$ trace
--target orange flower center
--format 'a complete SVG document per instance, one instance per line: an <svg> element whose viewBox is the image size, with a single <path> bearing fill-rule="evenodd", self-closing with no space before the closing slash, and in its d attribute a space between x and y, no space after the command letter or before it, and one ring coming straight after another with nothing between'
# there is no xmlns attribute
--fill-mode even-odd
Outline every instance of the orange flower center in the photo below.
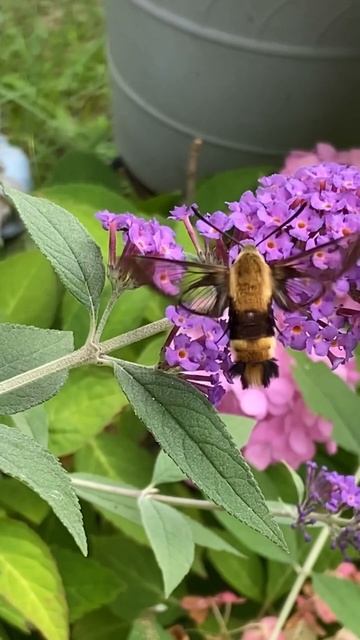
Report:
<svg viewBox="0 0 360 640"><path fill-rule="evenodd" d="M182 359L186 357L187 356L187 352L183 349L180 349L178 353L180 359L181 357Z"/></svg>
<svg viewBox="0 0 360 640"><path fill-rule="evenodd" d="M292 328L292 333L299 334L302 332L302 328L298 325L294 325Z"/></svg>

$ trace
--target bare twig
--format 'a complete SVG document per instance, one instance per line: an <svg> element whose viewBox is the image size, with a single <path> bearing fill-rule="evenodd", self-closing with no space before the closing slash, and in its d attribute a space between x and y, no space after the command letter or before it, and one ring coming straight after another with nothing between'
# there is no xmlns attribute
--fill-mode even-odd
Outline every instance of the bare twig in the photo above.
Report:
<svg viewBox="0 0 360 640"><path fill-rule="evenodd" d="M198 170L199 155L203 142L202 138L195 138L192 142L190 146L189 154L186 169L186 179L185 200L186 204L191 205L193 202L195 194L196 185Z"/></svg>

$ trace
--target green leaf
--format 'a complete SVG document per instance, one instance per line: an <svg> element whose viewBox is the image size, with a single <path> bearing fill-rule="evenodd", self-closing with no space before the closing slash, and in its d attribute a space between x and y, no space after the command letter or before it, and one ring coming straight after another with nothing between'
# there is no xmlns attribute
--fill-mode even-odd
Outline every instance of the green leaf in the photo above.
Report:
<svg viewBox="0 0 360 640"><path fill-rule="evenodd" d="M254 475L267 501L279 502L280 501L291 504L298 504L298 493L300 489L300 482L298 487L297 482L294 474L286 464L279 463L269 467L264 471L253 470Z"/></svg>
<svg viewBox="0 0 360 640"><path fill-rule="evenodd" d="M313 574L313 587L315 592L320 598L326 602L341 623L348 629L358 635L360 628L360 610L359 606L360 596L360 585L351 581L321 574Z"/></svg>
<svg viewBox="0 0 360 640"><path fill-rule="evenodd" d="M187 521L180 512L168 505L152 500L145 495L139 501L142 522L163 575L165 595L167 598L190 570L194 557L194 545L191 529Z"/></svg>
<svg viewBox="0 0 360 640"><path fill-rule="evenodd" d="M59 300L60 291L57 278L51 266L44 256L38 251L28 251L13 255L0 262L0 287L1 295L0 322L34 325L47 328L52 325Z"/></svg>
<svg viewBox="0 0 360 640"><path fill-rule="evenodd" d="M360 412L360 398L348 386L343 380L335 374L323 363L313 363L303 354L292 351L291 356L296 362L293 372L294 377L308 406L315 414L320 415L332 422L334 426L332 434L333 439L346 450L360 454L360 434L358 417Z"/></svg>
<svg viewBox="0 0 360 640"><path fill-rule="evenodd" d="M2 519L0 523L0 593L12 606L21 611L25 618L49 640L67 640L68 632L67 609L61 580L55 562L52 557L49 550L39 536L26 525L20 522Z"/></svg>
<svg viewBox="0 0 360 640"><path fill-rule="evenodd" d="M132 629L127 639L128 640L171 640L171 636L161 627L158 624L152 616L146 615L139 619L134 622Z"/></svg>
<svg viewBox="0 0 360 640"><path fill-rule="evenodd" d="M110 608L114 613L127 620L131 621L146 608L157 604L163 600L163 591L161 575L153 555L150 550L133 542L124 536L119 534L111 536L92 537L93 556L102 564L109 567L117 576L121 587L124 582L126 586L126 591L121 591Z"/></svg>
<svg viewBox="0 0 360 640"><path fill-rule="evenodd" d="M113 169L100 160L95 154L86 151L76 150L71 150L66 153L57 161L51 180L51 185L57 184L78 183L87 183L91 186L98 184L108 188L117 192L121 186L121 182Z"/></svg>
<svg viewBox="0 0 360 640"><path fill-rule="evenodd" d="M266 600L269 604L269 609L271 603L275 602L284 595L289 592L291 588L296 576L294 569L290 564L285 568L283 563L268 560L267 563L266 596Z"/></svg>
<svg viewBox="0 0 360 640"><path fill-rule="evenodd" d="M171 375L122 361L117 361L114 365L115 375L138 416L154 435L165 452L172 457L181 470L194 481L197 485L209 498L252 528L272 540L282 548L286 550L279 527L271 518L262 495L255 482L248 466L236 448L219 417L203 395L188 384Z"/></svg>
<svg viewBox="0 0 360 640"><path fill-rule="evenodd" d="M173 191L175 192L166 193L154 196L153 197L138 201L138 205L140 209L150 215L163 216L167 217L170 211L174 206L180 202L181 196L181 191Z"/></svg>
<svg viewBox="0 0 360 640"><path fill-rule="evenodd" d="M104 605L111 603L120 591L120 581L111 570L90 558L84 558L77 553L56 547L51 550L57 564L64 586L69 609L70 624L80 619L84 615Z"/></svg>
<svg viewBox="0 0 360 640"><path fill-rule="evenodd" d="M0 639L3 640L10 640L10 638L7 632L9 630L7 629L6 629L4 625L0 623Z"/></svg>
<svg viewBox="0 0 360 640"><path fill-rule="evenodd" d="M219 551L225 551L237 556L241 555L237 549L232 546L213 529L190 517L184 515L191 529L193 539L196 545Z"/></svg>
<svg viewBox="0 0 360 640"><path fill-rule="evenodd" d="M208 553L210 559L220 576L238 593L258 602L263 602L265 576L263 567L259 558L255 555L251 554L246 557L238 557L223 551L210 550Z"/></svg>
<svg viewBox="0 0 360 640"><path fill-rule="evenodd" d="M186 479L186 476L179 468L175 463L165 452L161 450L158 455L155 464L152 477L151 484L156 485L180 481Z"/></svg>
<svg viewBox="0 0 360 640"><path fill-rule="evenodd" d="M20 611L13 607L0 596L0 618L12 626L18 629L24 633L30 633L30 626L26 620L23 616Z"/></svg>
<svg viewBox="0 0 360 640"><path fill-rule="evenodd" d="M61 456L75 452L85 444L95 435L104 429L127 402L127 400L120 390L111 371L107 369L94 366L77 368L70 372L69 378L59 393L45 405L49 423L49 447L56 455Z"/></svg>
<svg viewBox="0 0 360 640"><path fill-rule="evenodd" d="M156 365L159 361L159 355L165 341L163 334L159 334L146 341L141 342L147 342L136 359L136 363L148 366L152 366Z"/></svg>
<svg viewBox="0 0 360 640"><path fill-rule="evenodd" d="M93 439L75 455L75 467L77 471L100 476L105 476L109 479L117 480L122 484L142 488L150 483L151 478L153 458L150 454L127 435L122 426L118 432L107 432ZM94 493L90 496L83 493L82 497L91 501L108 521L109 520L118 528L141 543L146 545L146 537L143 529L140 525L140 518L135 518L138 509L130 504L128 499L118 496L102 495Z"/></svg>
<svg viewBox="0 0 360 640"><path fill-rule="evenodd" d="M45 329L41 329L19 325L3 324L0 328L0 382L7 379L69 354L73 349L72 333ZM63 370L4 394L0 392L0 414L6 415L20 412L43 402L55 394L65 381L68 371Z"/></svg>
<svg viewBox="0 0 360 640"><path fill-rule="evenodd" d="M136 289L123 292L119 298L112 312L103 334L103 340L126 332L136 328L148 321L158 319L161 314L163 307L163 298L149 288L140 287ZM151 315L153 303L155 306L155 314Z"/></svg>
<svg viewBox="0 0 360 640"><path fill-rule="evenodd" d="M105 279L105 270L99 247L94 242L85 229L68 211L46 200L34 197L12 189L7 189L6 194L18 211L32 238L51 263L64 285L78 301L88 308L89 312L94 315L98 306Z"/></svg>
<svg viewBox="0 0 360 640"><path fill-rule="evenodd" d="M283 461L281 464L283 465L290 476L296 491L296 503L299 504L303 501L305 490L305 486L303 481L299 474L293 469L290 465Z"/></svg>
<svg viewBox="0 0 360 640"><path fill-rule="evenodd" d="M104 607L85 616L73 626L72 635L72 640L121 640L127 638L127 634L129 630L129 625L111 612L110 610Z"/></svg>
<svg viewBox="0 0 360 640"><path fill-rule="evenodd" d="M54 202L72 213L86 229L101 248L104 256L107 256L108 246L108 233L102 229L100 222L96 219L94 215L96 211L106 209L110 211L117 212L129 211L133 213L139 213L137 208L132 201L115 192L101 186L83 183L65 184L48 187L41 189L41 195Z"/></svg>
<svg viewBox="0 0 360 640"><path fill-rule="evenodd" d="M152 467L152 458L149 453L130 438L120 429L118 432L106 432L94 438L75 455L75 467L77 472L81 472L105 476L111 479L117 480L126 484L141 488L148 485L151 479Z"/></svg>
<svg viewBox="0 0 360 640"><path fill-rule="evenodd" d="M67 291L65 291L61 303L59 315L60 317L60 328L63 330L72 332L74 336L74 348L78 349L84 344L89 333L89 315L87 309L81 304Z"/></svg>
<svg viewBox="0 0 360 640"><path fill-rule="evenodd" d="M19 429L23 433L32 437L43 447L47 449L48 443L48 421L44 405L39 405L22 412L11 415L11 421L15 427Z"/></svg>
<svg viewBox="0 0 360 640"><path fill-rule="evenodd" d="M214 176L205 179L200 182L194 198L200 209L204 212L211 212L217 210L224 210L225 202L239 200L240 196L247 190L256 188L257 184L258 178L276 171L275 167L265 165L263 166L256 166L238 169L219 173Z"/></svg>
<svg viewBox="0 0 360 640"><path fill-rule="evenodd" d="M246 445L253 429L256 423L256 420L247 417L230 414L219 413L219 415L235 443L237 447L241 448Z"/></svg>
<svg viewBox="0 0 360 640"><path fill-rule="evenodd" d="M250 531L248 527L234 518L225 513L218 512L214 512L214 514L224 527L237 539L250 550L262 556L288 564L296 562L297 557L296 538L296 534L290 527L284 526L280 527L289 549L289 553L285 552L270 540L265 540L257 531Z"/></svg>
<svg viewBox="0 0 360 640"><path fill-rule="evenodd" d="M103 340L126 332L136 328L142 324L149 321L160 317L162 311L159 307L154 317L147 319L153 303L157 301L157 294L148 289L142 287L134 290L124 291L119 298L112 312L108 321L102 338ZM89 331L89 319L86 309L80 304L69 294L65 293L60 311L61 319L61 328L65 330L70 330L74 332L76 347L80 347L85 341ZM110 293L110 285L106 285L101 299L100 310L101 314L109 297Z"/></svg>
<svg viewBox="0 0 360 640"><path fill-rule="evenodd" d="M0 505L6 509L11 513L19 514L35 525L39 525L43 521L49 510L47 503L40 498L37 494L32 491L24 484L13 478L2 477L0 481Z"/></svg>
<svg viewBox="0 0 360 640"><path fill-rule="evenodd" d="M26 436L13 428L0 425L0 437L1 441L0 466L1 471L24 482L51 506L54 512L71 534L81 550L85 555L87 551L86 537L83 526L81 513L76 495L71 486L70 479L55 457L49 452L41 447L33 438Z"/></svg>

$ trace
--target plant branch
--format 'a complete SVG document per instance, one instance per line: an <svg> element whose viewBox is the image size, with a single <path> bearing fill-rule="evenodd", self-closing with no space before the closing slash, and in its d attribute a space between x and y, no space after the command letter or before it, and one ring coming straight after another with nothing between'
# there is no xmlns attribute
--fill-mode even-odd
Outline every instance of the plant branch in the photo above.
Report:
<svg viewBox="0 0 360 640"><path fill-rule="evenodd" d="M186 168L186 179L185 200L186 204L191 205L193 201L195 193L196 184L198 168L198 164L199 156L203 141L201 138L195 138L192 142L190 146L189 155Z"/></svg>
<svg viewBox="0 0 360 640"><path fill-rule="evenodd" d="M133 489L113 484L94 481L75 477L71 477L71 481L74 487L94 490L115 495L137 499L144 495L144 489ZM200 499L183 498L174 496L159 494L156 488L151 488L146 494L148 498L180 507L192 507L205 510L216 510L221 508L212 502Z"/></svg>
<svg viewBox="0 0 360 640"><path fill-rule="evenodd" d="M170 329L173 325L168 319L164 318L163 319L156 321L133 330L100 343L100 353L106 354L112 351L129 345Z"/></svg>
<svg viewBox="0 0 360 640"><path fill-rule="evenodd" d="M0 382L0 396L11 391L21 388L30 383L57 372L82 364L96 362L96 357L93 345L89 344L71 353L27 371Z"/></svg>
<svg viewBox="0 0 360 640"><path fill-rule="evenodd" d="M71 353L27 371L0 382L0 395L21 388L30 383L57 372L81 365L90 364L95 364L100 361L101 355L137 342L162 332L170 328L173 325L165 318L100 343L88 343L79 349Z"/></svg>
<svg viewBox="0 0 360 640"><path fill-rule="evenodd" d="M103 332L109 317L119 297L119 292L114 289L112 292L101 317L97 328L94 335L93 342L97 342L100 341Z"/></svg>
<svg viewBox="0 0 360 640"><path fill-rule="evenodd" d="M314 566L324 547L328 540L330 533L330 529L325 525L323 529L321 530L304 563L300 570L298 575L286 599L278 617L276 624L268 640L278 640L278 637L294 606L296 599L302 588L304 583L311 573Z"/></svg>
<svg viewBox="0 0 360 640"><path fill-rule="evenodd" d="M74 476L70 478L75 487L99 491L105 493L138 499L144 494L145 489L139 489L126 487L108 482L104 482L86 479ZM200 499L185 498L160 494L156 488L150 485L146 490L147 496L151 499L181 507L190 507L205 510L218 510L222 508L211 501ZM282 510L278 507L275 508L269 505L269 511L273 517L283 517L287 518L292 517L295 522L297 513L295 505L284 504ZM349 524L349 519L341 518L341 523L338 523L340 519L335 516L327 516L327 519L321 520L322 514L313 513L312 516L321 522L321 528L330 524L340 524L345 526Z"/></svg>

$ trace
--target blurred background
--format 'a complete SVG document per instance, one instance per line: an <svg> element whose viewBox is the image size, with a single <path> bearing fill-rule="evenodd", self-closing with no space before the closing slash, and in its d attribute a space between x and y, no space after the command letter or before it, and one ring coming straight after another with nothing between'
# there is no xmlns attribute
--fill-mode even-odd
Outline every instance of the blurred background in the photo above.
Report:
<svg viewBox="0 0 360 640"><path fill-rule="evenodd" d="M30 157L35 184L40 185L48 178L57 161L66 150L90 150L109 162L115 155L115 148L112 142L108 78L105 57L105 39L102 2L96 0L91 2L66 0L56 3L51 0L31 0L27 2L4 1L1 5L0 20L3 50L1 58L0 101L1 124L0 130L26 151Z"/></svg>

